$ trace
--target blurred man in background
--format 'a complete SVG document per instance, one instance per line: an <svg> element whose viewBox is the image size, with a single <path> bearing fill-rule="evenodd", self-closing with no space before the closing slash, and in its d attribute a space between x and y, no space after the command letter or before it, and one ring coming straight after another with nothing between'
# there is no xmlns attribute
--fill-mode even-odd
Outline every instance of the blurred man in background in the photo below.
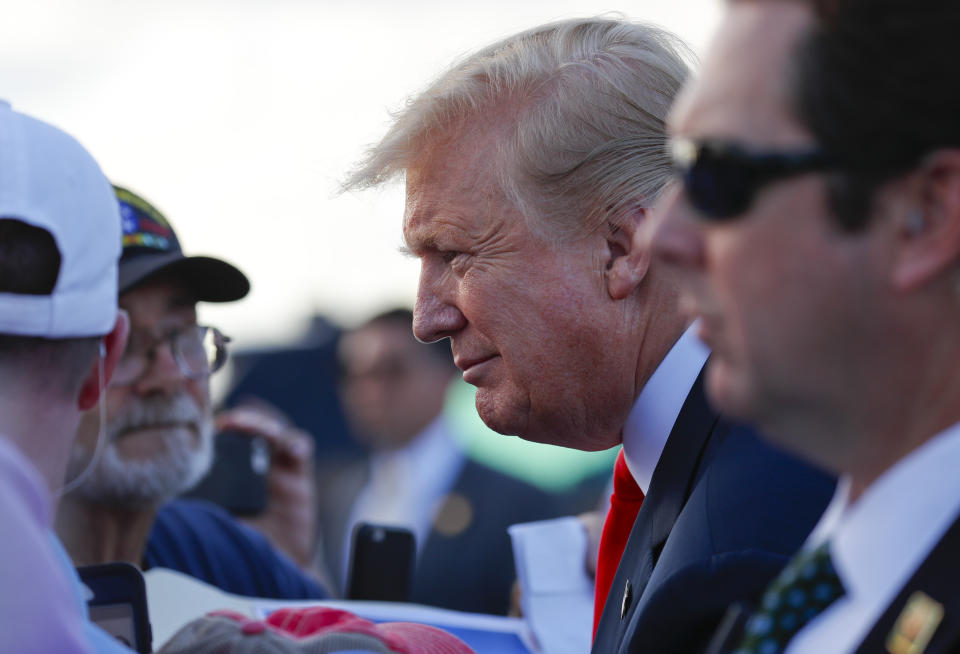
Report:
<svg viewBox="0 0 960 654"><path fill-rule="evenodd" d="M71 137L50 125L13 111L7 103L0 101L0 514L3 518L3 536L0 540L0 641L5 652L108 653L129 651L87 620L86 598L74 568L51 530L58 496L63 490L70 451L82 412L94 408L124 348L128 325L116 302L117 262L120 252L120 217L110 185L91 156Z"/></svg>
<svg viewBox="0 0 960 654"><path fill-rule="evenodd" d="M946 0L863 0L788 2L745 0L732 2L698 80L684 95L671 116L675 161L683 186L670 196L656 240L659 254L683 276L689 311L701 317L701 335L715 349L706 380L711 397L726 411L757 422L773 441L842 476L834 500L801 552L772 585L740 638L730 637L729 645L745 653L957 652L960 641L960 269L960 87L955 84L960 4Z"/></svg>
<svg viewBox="0 0 960 654"><path fill-rule="evenodd" d="M128 190L116 188L123 222L123 253L119 267L119 303L129 314L132 333L105 398L106 442L92 472L74 492L64 496L56 528L77 566L119 560L147 567L166 567L181 571L231 592L251 596L300 599L325 597L323 589L269 543L265 537L210 503L173 498L196 484L212 464L214 425L208 377L226 362L226 338L215 328L197 324L197 301L227 302L245 297L250 285L240 270L217 258L184 256L172 227L153 206ZM274 520L277 531L304 530L313 538L311 449L298 441L307 437L287 431L282 424L257 412L240 410L220 417L217 426L266 436L278 452L273 473L301 488L303 507L292 510L310 514L303 525L296 516L292 523L283 514ZM82 470L94 456L101 412L92 410L83 416L68 469ZM279 500L298 503L298 498L283 497Z"/></svg>
<svg viewBox="0 0 960 654"><path fill-rule="evenodd" d="M624 467L646 499L629 503L628 541L608 593L598 585L598 607L603 606L594 651L686 652L702 646L731 601L756 597L801 543L829 498L832 480L761 443L749 430L726 423L705 403L700 375L707 354L680 311L675 281L655 263L643 237L649 211L673 171L666 155L665 114L687 75L682 43L659 29L617 20L569 20L514 35L463 60L407 105L349 185L374 185L402 173L406 182L405 241L422 264L413 331L423 342L450 338L455 361L467 382L477 386L476 407L483 421L495 431L589 451L624 444Z"/></svg>
<svg viewBox="0 0 960 654"><path fill-rule="evenodd" d="M394 525L411 529L416 537L418 552L411 601L460 610L499 614L508 612L510 588L515 578L511 545L506 529L512 524L556 516L558 509L553 496L469 459L458 445L443 414L447 389L456 370L447 343L424 345L413 339L411 310L399 309L379 314L341 338L339 352L342 374L342 397L347 416L357 436L370 450L369 459L321 482L321 526L328 568L338 571L338 580L346 582L352 527L359 522Z"/></svg>

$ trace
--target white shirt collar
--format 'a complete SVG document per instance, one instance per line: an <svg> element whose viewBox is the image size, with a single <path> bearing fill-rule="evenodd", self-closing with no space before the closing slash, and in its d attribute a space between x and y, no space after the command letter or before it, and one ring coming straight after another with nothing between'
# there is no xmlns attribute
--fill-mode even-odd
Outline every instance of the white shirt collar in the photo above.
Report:
<svg viewBox="0 0 960 654"><path fill-rule="evenodd" d="M960 474L956 471L960 457L960 422L934 437L902 459L869 486L855 503L849 504L849 479L843 478L827 511L810 538L831 541L831 554L848 594L871 596L898 590L921 562L960 512Z"/></svg>
<svg viewBox="0 0 960 654"><path fill-rule="evenodd" d="M832 560L847 593L792 640L787 652L852 651L909 579L960 513L960 477L957 473L957 465L960 460L960 422L928 441L895 464L868 487L855 503L849 503L850 479L841 478L833 499L808 540L807 547L814 547L829 539Z"/></svg>
<svg viewBox="0 0 960 654"><path fill-rule="evenodd" d="M709 355L709 350L696 336L696 321L680 337L648 380L634 404L625 424L623 434L623 445L627 466L642 491L646 493L663 449L684 402Z"/></svg>

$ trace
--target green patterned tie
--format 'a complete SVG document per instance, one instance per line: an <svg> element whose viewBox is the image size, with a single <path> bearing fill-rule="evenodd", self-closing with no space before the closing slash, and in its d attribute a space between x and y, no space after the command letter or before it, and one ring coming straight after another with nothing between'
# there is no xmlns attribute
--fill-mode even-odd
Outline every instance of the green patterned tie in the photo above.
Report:
<svg viewBox="0 0 960 654"><path fill-rule="evenodd" d="M844 594L844 589L830 558L828 543L825 542L815 549L801 551L769 586L763 597L760 609L747 621L743 640L733 654L780 654L795 634L806 624Z"/></svg>

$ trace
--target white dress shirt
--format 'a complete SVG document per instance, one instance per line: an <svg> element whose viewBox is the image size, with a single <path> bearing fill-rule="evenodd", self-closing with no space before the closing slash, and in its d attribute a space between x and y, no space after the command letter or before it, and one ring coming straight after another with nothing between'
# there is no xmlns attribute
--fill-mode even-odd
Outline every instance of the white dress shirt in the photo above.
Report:
<svg viewBox="0 0 960 654"><path fill-rule="evenodd" d="M629 470L643 492L647 494L652 476L664 447L684 402L695 382L709 355L709 349L696 337L696 322L683 333L651 376L638 397L627 419L623 433L623 445L626 462Z"/></svg>
<svg viewBox="0 0 960 654"><path fill-rule="evenodd" d="M404 527L414 532L419 554L430 531L432 522L444 499L453 486L465 462L465 456L451 434L445 420L440 416L429 425L405 447L377 452L370 457L370 479L354 502L345 532L344 557L341 580L346 581L353 526L360 521Z"/></svg>
<svg viewBox="0 0 960 654"><path fill-rule="evenodd" d="M829 539L832 560L847 593L800 631L789 644L784 654L852 653L960 513L960 423L957 423L912 452L879 477L853 505L849 503L849 479L841 478L834 498L804 547L814 547Z"/></svg>

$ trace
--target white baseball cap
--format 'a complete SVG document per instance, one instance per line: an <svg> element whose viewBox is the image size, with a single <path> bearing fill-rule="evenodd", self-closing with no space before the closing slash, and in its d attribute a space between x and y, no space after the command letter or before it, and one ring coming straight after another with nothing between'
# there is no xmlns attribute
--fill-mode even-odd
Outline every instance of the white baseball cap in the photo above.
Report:
<svg viewBox="0 0 960 654"><path fill-rule="evenodd" d="M119 207L111 185L89 153L73 138L57 128L13 110L8 103L0 100L0 218L15 219L47 231L55 241L62 260L53 292L49 295L26 295L0 292L0 334L43 337L54 339L104 335L112 330L117 314L118 259L121 253L121 225Z"/></svg>

